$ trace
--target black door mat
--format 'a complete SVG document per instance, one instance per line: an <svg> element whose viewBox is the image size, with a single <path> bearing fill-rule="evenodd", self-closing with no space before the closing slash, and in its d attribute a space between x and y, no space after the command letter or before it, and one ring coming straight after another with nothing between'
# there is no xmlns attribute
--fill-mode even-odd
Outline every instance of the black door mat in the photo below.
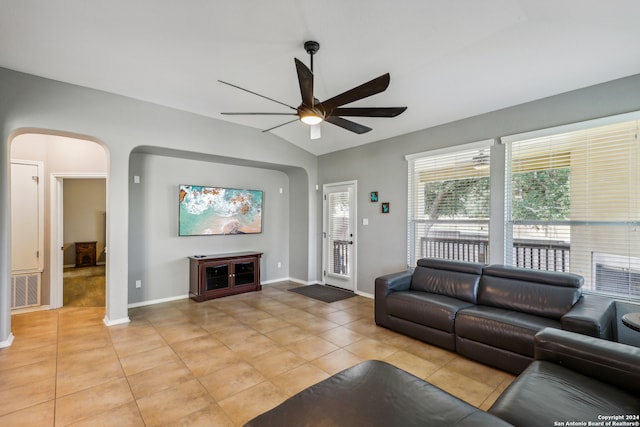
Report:
<svg viewBox="0 0 640 427"><path fill-rule="evenodd" d="M346 299L356 296L356 294L352 292L328 286L316 284L289 289L289 291L293 292L312 298L328 303L330 303Z"/></svg>

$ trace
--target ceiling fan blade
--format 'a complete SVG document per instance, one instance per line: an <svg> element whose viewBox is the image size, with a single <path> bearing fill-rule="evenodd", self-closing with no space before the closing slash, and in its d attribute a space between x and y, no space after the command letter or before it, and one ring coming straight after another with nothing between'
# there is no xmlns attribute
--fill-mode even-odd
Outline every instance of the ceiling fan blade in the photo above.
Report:
<svg viewBox="0 0 640 427"><path fill-rule="evenodd" d="M340 94L321 103L319 107L329 112L333 109L352 102L368 97L386 90L390 81L390 76L388 72L386 74L374 79Z"/></svg>
<svg viewBox="0 0 640 427"><path fill-rule="evenodd" d="M220 80L218 80L219 82L235 88L252 94L277 103L285 106L289 108L297 111L297 108L277 100L271 98L252 91L233 84Z"/></svg>
<svg viewBox="0 0 640 427"><path fill-rule="evenodd" d="M289 121L275 126L264 130L261 132L267 132L283 126L293 122L298 121L298 119L294 119L294 120Z"/></svg>
<svg viewBox="0 0 640 427"><path fill-rule="evenodd" d="M358 134L362 134L371 131L372 129L349 120L340 117L334 116L330 116L324 120L328 122L345 129Z"/></svg>
<svg viewBox="0 0 640 427"><path fill-rule="evenodd" d="M346 108L340 107L332 110L331 115L334 116L348 116L371 117L395 117L404 112L408 107L402 107L360 108Z"/></svg>
<svg viewBox="0 0 640 427"><path fill-rule="evenodd" d="M317 125L310 125L310 138L311 140L320 139L321 137L321 125L319 124L315 124Z"/></svg>
<svg viewBox="0 0 640 427"><path fill-rule="evenodd" d="M314 103L314 84L313 75L312 71L296 58L294 58L298 77L302 100L302 104L306 106L313 107Z"/></svg>
<svg viewBox="0 0 640 427"><path fill-rule="evenodd" d="M266 112L222 112L219 114L226 115L278 115L295 116L298 114L296 113L286 113Z"/></svg>

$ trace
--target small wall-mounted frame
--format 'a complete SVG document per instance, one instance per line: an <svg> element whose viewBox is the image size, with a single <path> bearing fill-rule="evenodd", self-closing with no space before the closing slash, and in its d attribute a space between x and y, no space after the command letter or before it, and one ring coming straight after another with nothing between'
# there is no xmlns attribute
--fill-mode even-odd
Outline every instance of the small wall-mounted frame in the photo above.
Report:
<svg viewBox="0 0 640 427"><path fill-rule="evenodd" d="M370 194L370 201L375 203L379 201L378 192L376 191L372 191Z"/></svg>
<svg viewBox="0 0 640 427"><path fill-rule="evenodd" d="M389 213L390 211L390 203L388 202L383 202L381 205L381 212L384 213Z"/></svg>

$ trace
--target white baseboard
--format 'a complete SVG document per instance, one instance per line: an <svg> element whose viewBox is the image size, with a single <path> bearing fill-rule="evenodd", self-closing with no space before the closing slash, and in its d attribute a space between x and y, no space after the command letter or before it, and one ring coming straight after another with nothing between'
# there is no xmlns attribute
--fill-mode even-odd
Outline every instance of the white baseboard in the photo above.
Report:
<svg viewBox="0 0 640 427"><path fill-rule="evenodd" d="M288 281L301 284L302 285L309 285L314 284L319 282L317 281L305 281L300 279L288 277L284 277L286 278L271 279L273 280L263 281L260 283L263 285L267 285Z"/></svg>
<svg viewBox="0 0 640 427"><path fill-rule="evenodd" d="M289 278L290 281L304 285L310 285L320 283L317 281L306 281L299 279L293 278Z"/></svg>
<svg viewBox="0 0 640 427"><path fill-rule="evenodd" d="M27 313L41 311L50 310L53 308L49 305L38 305L40 306L35 306L23 308L13 309L11 311L11 315L14 315Z"/></svg>
<svg viewBox="0 0 640 427"><path fill-rule="evenodd" d="M126 323L130 323L132 319L129 319L129 316L118 319L112 320L110 319L106 316L104 316L104 319L102 319L105 325L110 326L120 325L124 325Z"/></svg>
<svg viewBox="0 0 640 427"><path fill-rule="evenodd" d="M113 326L123 324L130 323L130 320L128 316L123 318L112 320L110 320L106 315L103 320L104 324L107 326Z"/></svg>
<svg viewBox="0 0 640 427"><path fill-rule="evenodd" d="M366 293L361 291L357 291L357 289L354 293L360 296L367 297L365 298L373 299L375 298L374 294Z"/></svg>
<svg viewBox="0 0 640 427"><path fill-rule="evenodd" d="M0 341L0 348L5 348L11 346L14 340L14 335L11 333L9 333L9 335L7 339L2 341Z"/></svg>
<svg viewBox="0 0 640 427"><path fill-rule="evenodd" d="M190 296L187 294L183 295L165 298L145 301L134 303L128 304L128 308L133 308L145 306L158 304L168 302L184 299L186 299Z"/></svg>

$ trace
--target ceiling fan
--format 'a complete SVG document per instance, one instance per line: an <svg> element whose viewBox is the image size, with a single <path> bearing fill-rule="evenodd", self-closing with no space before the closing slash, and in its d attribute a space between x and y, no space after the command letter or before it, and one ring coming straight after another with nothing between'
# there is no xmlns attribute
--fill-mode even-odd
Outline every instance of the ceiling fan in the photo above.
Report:
<svg viewBox="0 0 640 427"><path fill-rule="evenodd" d="M408 107L344 107L342 106L387 90L390 80L390 74L388 73L360 85L322 102L315 97L314 90L313 57L319 50L320 44L314 41L308 41L304 43L305 50L310 56L310 68L294 57L300 89L302 101L299 106L295 107L233 84L220 80L219 82L261 97L285 106L295 111L286 113L262 112L223 112L222 115L286 115L297 116L297 118L262 131L267 132L298 120L310 126L311 139L317 139L321 136L320 123L324 121L361 135L373 129L344 118L345 117L394 117L405 111Z"/></svg>

